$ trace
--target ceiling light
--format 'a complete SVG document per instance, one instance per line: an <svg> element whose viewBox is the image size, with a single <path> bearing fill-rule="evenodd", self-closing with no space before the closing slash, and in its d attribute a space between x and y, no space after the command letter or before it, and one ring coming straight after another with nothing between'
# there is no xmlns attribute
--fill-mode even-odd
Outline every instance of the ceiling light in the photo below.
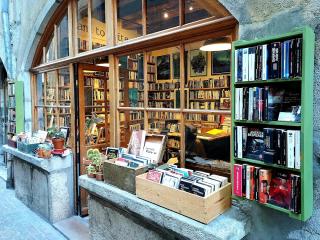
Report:
<svg viewBox="0 0 320 240"><path fill-rule="evenodd" d="M163 15L163 17L167 19L169 16L169 15L166 11Z"/></svg>
<svg viewBox="0 0 320 240"><path fill-rule="evenodd" d="M110 67L110 64L108 63L98 63L100 64L96 64L96 66L106 67ZM120 62L118 65L119 66L121 66Z"/></svg>
<svg viewBox="0 0 320 240"><path fill-rule="evenodd" d="M190 6L189 9L189 11L192 11L193 10L193 6Z"/></svg>
<svg viewBox="0 0 320 240"><path fill-rule="evenodd" d="M202 51L220 51L229 50L231 49L231 45L230 38L226 37L221 37L223 38L212 39L206 40L203 45L200 49Z"/></svg>

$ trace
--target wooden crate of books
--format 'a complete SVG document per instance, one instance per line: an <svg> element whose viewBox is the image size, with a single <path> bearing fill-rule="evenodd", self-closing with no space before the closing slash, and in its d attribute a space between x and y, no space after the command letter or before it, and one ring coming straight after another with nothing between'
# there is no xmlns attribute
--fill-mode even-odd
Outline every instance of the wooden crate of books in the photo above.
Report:
<svg viewBox="0 0 320 240"><path fill-rule="evenodd" d="M159 183L151 181L147 179L147 173L145 173L136 177L136 193L139 198L143 199L183 215L191 218L200 222L207 224L214 219L231 207L231 184L229 183L217 191L205 197L198 196L184 191L173 188L168 187Z"/></svg>
<svg viewBox="0 0 320 240"><path fill-rule="evenodd" d="M121 189L129 192L135 194L136 190L136 176L140 175L146 172L148 168L147 166L142 166L135 168L128 167L115 164L116 159L112 159L108 160L104 160L104 181L109 184L113 185Z"/></svg>

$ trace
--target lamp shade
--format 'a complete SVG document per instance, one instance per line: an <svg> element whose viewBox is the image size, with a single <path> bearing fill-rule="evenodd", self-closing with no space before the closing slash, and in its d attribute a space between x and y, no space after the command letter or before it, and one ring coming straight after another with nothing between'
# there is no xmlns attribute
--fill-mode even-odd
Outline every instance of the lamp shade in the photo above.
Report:
<svg viewBox="0 0 320 240"><path fill-rule="evenodd" d="M231 43L229 38L227 37L223 37L221 38L213 39L209 39L205 41L203 46L201 47L200 48L201 51L219 51L230 50L231 48Z"/></svg>

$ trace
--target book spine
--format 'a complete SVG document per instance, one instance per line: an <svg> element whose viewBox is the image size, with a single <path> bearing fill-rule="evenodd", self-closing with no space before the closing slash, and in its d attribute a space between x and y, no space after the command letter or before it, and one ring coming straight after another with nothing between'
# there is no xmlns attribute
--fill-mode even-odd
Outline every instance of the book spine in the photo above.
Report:
<svg viewBox="0 0 320 240"><path fill-rule="evenodd" d="M250 49L249 47L249 81L254 81L255 79L255 55L256 49L255 47L251 47Z"/></svg>
<svg viewBox="0 0 320 240"><path fill-rule="evenodd" d="M236 164L234 164L234 186L233 184L234 188L233 191L236 196L242 197L242 165Z"/></svg>
<svg viewBox="0 0 320 240"><path fill-rule="evenodd" d="M265 86L263 94L264 107L263 114L263 119L264 121L268 121L269 120L268 115L268 104L269 104L268 100L269 90L269 86Z"/></svg>
<svg viewBox="0 0 320 240"><path fill-rule="evenodd" d="M236 88L235 91L235 119L238 120L239 120L239 105L240 107L239 100L239 88Z"/></svg>
<svg viewBox="0 0 320 240"><path fill-rule="evenodd" d="M242 196L245 197L246 195L246 178L247 170L247 166L248 165L244 164L242 166Z"/></svg>
<svg viewBox="0 0 320 240"><path fill-rule="evenodd" d="M301 77L302 75L302 41L303 43L302 38L297 38L296 41L296 67L295 71L296 69L295 76L297 77Z"/></svg>
<svg viewBox="0 0 320 240"><path fill-rule="evenodd" d="M240 104L239 109L239 119L242 120L243 120L243 88L240 88L239 91L239 106Z"/></svg>
<svg viewBox="0 0 320 240"><path fill-rule="evenodd" d="M282 143L281 145L282 139L282 131L281 129L277 129L276 132L276 162L278 165L282 165Z"/></svg>
<svg viewBox="0 0 320 240"><path fill-rule="evenodd" d="M266 68L268 68L267 59L268 59L267 52L267 45L265 44L266 45L262 45L262 80L267 80L268 69Z"/></svg>
<svg viewBox="0 0 320 240"><path fill-rule="evenodd" d="M254 176L255 168L254 166L250 166L250 200L254 200L255 198L255 180Z"/></svg>
<svg viewBox="0 0 320 240"><path fill-rule="evenodd" d="M285 42L285 78L289 78L290 68L289 70L290 66L290 59L289 61L290 53L290 42L289 40Z"/></svg>
<svg viewBox="0 0 320 240"><path fill-rule="evenodd" d="M249 88L249 102L248 106L249 104L248 109L249 113L248 114L248 120L252 120L253 118L253 88Z"/></svg>
<svg viewBox="0 0 320 240"><path fill-rule="evenodd" d="M282 164L283 166L287 166L287 132L288 131L284 130L282 132Z"/></svg>
<svg viewBox="0 0 320 240"><path fill-rule="evenodd" d="M259 167L255 167L254 170L254 174L255 186L254 195L254 199L257 201L259 201L259 175L260 169Z"/></svg>
<svg viewBox="0 0 320 240"><path fill-rule="evenodd" d="M255 51L255 80L259 80L259 46L256 46Z"/></svg>
<svg viewBox="0 0 320 240"><path fill-rule="evenodd" d="M251 166L249 165L247 165L246 172L246 198L249 199L250 199L251 183Z"/></svg>
<svg viewBox="0 0 320 240"><path fill-rule="evenodd" d="M235 125L234 130L234 157L237 158L238 149L237 151L238 148L238 144L237 146L238 141L237 137L238 133L237 131L237 127Z"/></svg>
<svg viewBox="0 0 320 240"><path fill-rule="evenodd" d="M301 154L300 147L300 132L301 131L297 130L295 132L295 167L296 169L300 169L301 167L301 159L300 152Z"/></svg>
<svg viewBox="0 0 320 240"><path fill-rule="evenodd" d="M235 59L234 63L235 61L234 66L234 74L235 78L234 76L235 82L238 82L238 50L235 50L235 58L233 59Z"/></svg>
<svg viewBox="0 0 320 240"><path fill-rule="evenodd" d="M242 75L242 81L246 81L250 80L248 78L248 61L249 63L248 58L249 54L248 53L248 48L244 48L243 51L243 60L242 64L243 68Z"/></svg>
<svg viewBox="0 0 320 240"><path fill-rule="evenodd" d="M237 154L238 158L242 158L243 157L242 155L243 151L242 146L243 146L242 141L242 126L237 126L237 147L238 145Z"/></svg>
<svg viewBox="0 0 320 240"><path fill-rule="evenodd" d="M237 77L237 81L240 82L242 81L243 69L243 62L242 64L243 59L242 52L243 54L243 49L238 49L238 54L237 58L238 62L237 66L238 68Z"/></svg>
<svg viewBox="0 0 320 240"><path fill-rule="evenodd" d="M248 89L249 88L245 87L243 89L243 114L242 118L243 120L247 120L248 118Z"/></svg>
<svg viewBox="0 0 320 240"><path fill-rule="evenodd" d="M295 73L295 54L296 56L295 51L296 47L295 46L295 39L291 39L293 40L289 40L289 77L292 78L294 77Z"/></svg>
<svg viewBox="0 0 320 240"><path fill-rule="evenodd" d="M245 156L246 152L247 139L248 133L248 128L246 127L242 127L242 156Z"/></svg>
<svg viewBox="0 0 320 240"><path fill-rule="evenodd" d="M290 168L294 168L294 139L295 131L293 130L287 130L287 142L286 146L287 152L286 151L287 157L287 167Z"/></svg>
<svg viewBox="0 0 320 240"><path fill-rule="evenodd" d="M264 97L263 99L264 93L263 94L264 88L258 88L258 94L259 92L258 97L258 120L261 121L263 120L263 116L264 104L264 99L263 101Z"/></svg>

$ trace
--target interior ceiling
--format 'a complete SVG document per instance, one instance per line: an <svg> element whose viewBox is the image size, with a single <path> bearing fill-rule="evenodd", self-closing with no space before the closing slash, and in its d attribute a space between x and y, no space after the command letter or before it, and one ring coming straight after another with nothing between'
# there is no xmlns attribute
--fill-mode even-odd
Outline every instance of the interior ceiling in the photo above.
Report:
<svg viewBox="0 0 320 240"><path fill-rule="evenodd" d="M118 0L118 17L123 20L122 27L126 29L136 29L138 24L142 24L142 5L141 0ZM168 12L169 17L165 20L169 22L175 20L179 17L178 5L178 1L160 0L153 0L147 7L148 15L153 25L163 23L164 19L163 16L164 12ZM220 18L231 14L216 0L186 0L185 3L186 4L185 8L186 14L191 13L195 16L200 16L206 13L217 18ZM188 9L192 6L192 10Z"/></svg>

